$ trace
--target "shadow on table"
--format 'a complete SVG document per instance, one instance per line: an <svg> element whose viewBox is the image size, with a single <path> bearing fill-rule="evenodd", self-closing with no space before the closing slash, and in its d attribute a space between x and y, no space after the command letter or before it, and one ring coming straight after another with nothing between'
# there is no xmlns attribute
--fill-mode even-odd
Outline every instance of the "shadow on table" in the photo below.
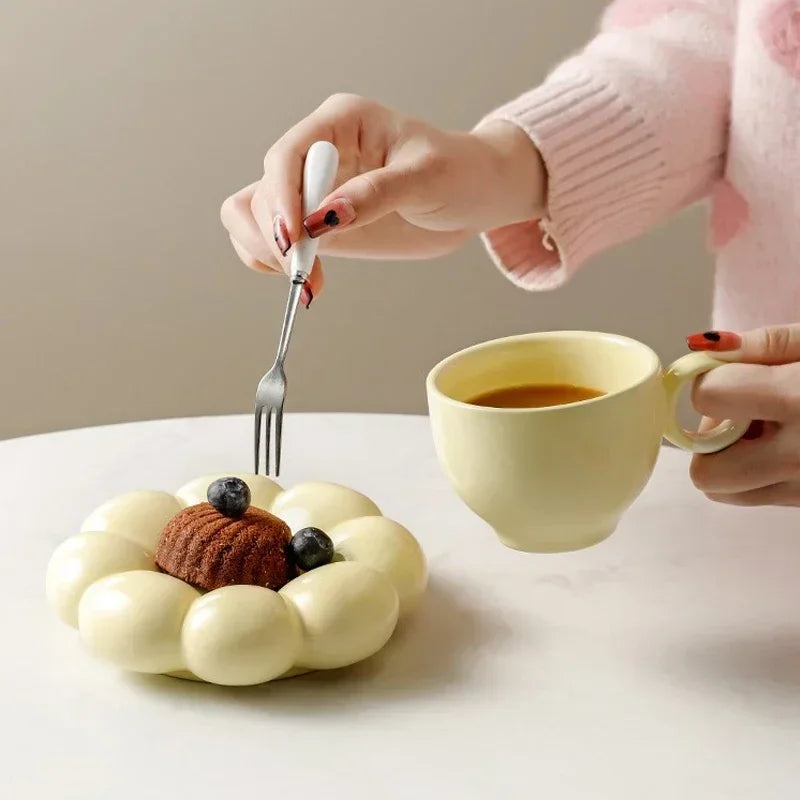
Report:
<svg viewBox="0 0 800 800"><path fill-rule="evenodd" d="M732 689L763 694L791 696L796 702L800 688L800 630L792 631L768 632L745 638L714 639L707 641L695 641L672 647L665 655L669 666L674 667L683 675L694 681L698 681L717 689Z"/></svg>
<svg viewBox="0 0 800 800"><path fill-rule="evenodd" d="M466 605L463 591L440 580L432 580L421 605L410 618L399 625L389 643L377 655L348 668L318 672L253 687L223 687L161 676L129 674L127 679L150 692L168 694L171 699L195 702L211 694L214 700L240 704L253 711L284 712L293 714L337 712L362 703L401 701L422 695L452 693L467 681L475 659L482 650L508 634L508 627L498 618L489 619L489 612Z"/></svg>

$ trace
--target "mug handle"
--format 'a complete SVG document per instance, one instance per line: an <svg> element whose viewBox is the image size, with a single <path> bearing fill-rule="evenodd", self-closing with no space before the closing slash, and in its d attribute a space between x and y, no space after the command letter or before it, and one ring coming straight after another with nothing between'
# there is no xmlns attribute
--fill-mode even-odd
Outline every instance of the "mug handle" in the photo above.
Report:
<svg viewBox="0 0 800 800"><path fill-rule="evenodd" d="M673 444L683 449L694 453L707 454L718 452L732 445L742 437L750 425L750 421L736 421L726 420L707 432L694 432L683 429L677 419L677 404L683 388L701 375L727 363L713 358L706 353L698 352L689 354L672 363L665 372L662 379L666 397L666 415L664 437Z"/></svg>

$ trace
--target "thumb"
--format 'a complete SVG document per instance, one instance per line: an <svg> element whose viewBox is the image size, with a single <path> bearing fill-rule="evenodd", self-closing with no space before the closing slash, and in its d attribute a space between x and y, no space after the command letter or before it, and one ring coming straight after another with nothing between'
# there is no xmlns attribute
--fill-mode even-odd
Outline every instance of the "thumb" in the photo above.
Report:
<svg viewBox="0 0 800 800"><path fill-rule="evenodd" d="M800 361L800 324L772 326L755 329L740 335L735 333L720 331L710 331L688 337L687 341L691 350L712 351L719 360L770 365L777 365Z"/></svg>
<svg viewBox="0 0 800 800"><path fill-rule="evenodd" d="M410 171L393 166L387 166L358 175L341 185L325 199L317 210L304 219L303 224L309 236L314 238L329 232L366 225L396 210L407 202L410 196L414 182Z"/></svg>

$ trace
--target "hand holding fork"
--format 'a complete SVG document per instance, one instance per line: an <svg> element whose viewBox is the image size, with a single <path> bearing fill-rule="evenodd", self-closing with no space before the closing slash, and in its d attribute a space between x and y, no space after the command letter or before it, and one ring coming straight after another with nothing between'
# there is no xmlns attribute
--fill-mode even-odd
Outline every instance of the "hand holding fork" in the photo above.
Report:
<svg viewBox="0 0 800 800"><path fill-rule="evenodd" d="M266 415L265 438L265 472L269 476L273 464L276 478L280 473L282 436L282 420L287 384L284 367L302 290L313 266L318 242L304 233L293 247L291 265L291 284L278 346L275 362L258 384L255 402L255 426L254 447L255 473L259 474L262 417ZM304 219L317 208L332 189L338 167L338 152L332 143L325 141L317 141L309 149L304 163L302 206ZM270 448L274 443L274 453Z"/></svg>

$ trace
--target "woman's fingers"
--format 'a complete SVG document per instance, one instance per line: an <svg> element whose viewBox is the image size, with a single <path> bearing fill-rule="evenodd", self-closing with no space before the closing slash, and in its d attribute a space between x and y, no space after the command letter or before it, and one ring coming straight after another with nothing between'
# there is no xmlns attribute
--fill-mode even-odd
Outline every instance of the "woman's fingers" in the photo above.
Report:
<svg viewBox="0 0 800 800"><path fill-rule="evenodd" d="M712 370L697 381L693 389L692 398L696 410L708 417L719 419L749 420L756 419L782 421L795 415L800 399L800 388L797 384L798 378L798 365L768 366L753 364L734 363Z"/></svg>
<svg viewBox="0 0 800 800"><path fill-rule="evenodd" d="M772 505L777 506L800 506L800 482L795 481L776 484L744 492L730 494L707 492L706 494L709 499L717 502L731 505L751 507Z"/></svg>
<svg viewBox="0 0 800 800"><path fill-rule="evenodd" d="M318 256L314 262L309 278L306 284L306 290L311 293L309 298L305 293L302 299L303 304L308 306L313 299L319 296L322 291L324 284L324 274L322 269L322 265Z"/></svg>
<svg viewBox="0 0 800 800"><path fill-rule="evenodd" d="M319 238L319 252L323 258L327 255L377 260L416 259L429 259L453 252L468 239L468 233L461 231L449 232L424 230L413 225L396 213L392 213L367 226L352 226L342 231L342 235L333 232Z"/></svg>
<svg viewBox="0 0 800 800"><path fill-rule="evenodd" d="M305 155L312 143L322 138L323 130L312 130L307 131L305 138L293 137L286 141L292 131L270 149L264 160L264 175L259 184L254 212L257 223L265 236L274 236L281 249L290 248L298 239L302 230L301 224L302 180ZM281 230L285 235L285 244L280 242Z"/></svg>
<svg viewBox="0 0 800 800"><path fill-rule="evenodd" d="M276 226L276 218L283 219L290 243L296 242L302 232L302 186L305 157L312 144L317 141L329 141L337 146L341 166L369 163L370 154L365 152L366 142L375 131L381 129L386 113L378 104L361 97L345 94L337 94L326 99L315 111L292 127L270 148L264 159L264 172L259 193L262 198L257 202L256 221L265 237L271 236Z"/></svg>
<svg viewBox="0 0 800 800"><path fill-rule="evenodd" d="M729 494L753 490L796 478L798 457L780 427L772 423L766 423L763 434L758 439L744 439L716 454L694 456L690 469L691 478L696 487L706 493Z"/></svg>
<svg viewBox="0 0 800 800"><path fill-rule="evenodd" d="M288 272L290 261L281 257L276 242L266 243L252 213L252 204L258 184L251 184L230 197L224 202L221 211L222 222L228 231L233 248L242 262L252 269L262 272L284 274ZM324 283L321 261L316 257L302 300L306 306L321 293Z"/></svg>
<svg viewBox="0 0 800 800"><path fill-rule="evenodd" d="M711 331L693 334L686 339L690 349L715 352L721 360L770 365L787 364L800 361L800 324L761 327L741 334L728 331Z"/></svg>
<svg viewBox="0 0 800 800"><path fill-rule="evenodd" d="M307 308L314 298L318 297L324 287L324 275L319 257L315 259L311 273L301 296L301 301ZM278 271L256 259L232 237L230 237L231 243L240 260L251 269L273 275L285 275L283 271Z"/></svg>
<svg viewBox="0 0 800 800"><path fill-rule="evenodd" d="M235 252L242 262L248 267L253 270L270 274L282 274L255 258L230 235L230 240Z"/></svg>
<svg viewBox="0 0 800 800"><path fill-rule="evenodd" d="M691 475L695 485L714 501L741 506L782 505L800 506L800 324L757 329L741 335L723 331L710 331L690 336L688 342L692 350L712 351L721 359L732 362L703 376L694 386L693 404L705 416L720 419L751 420L751 425L741 441L720 453L693 457Z"/></svg>
<svg viewBox="0 0 800 800"><path fill-rule="evenodd" d="M333 191L314 212L304 219L303 224L308 234L313 238L326 234L369 224L396 211L408 203L420 181L425 177L415 169L394 165L377 169L357 175Z"/></svg>
<svg viewBox="0 0 800 800"><path fill-rule="evenodd" d="M286 274L290 274L289 259L289 254L292 242L284 218L273 214L268 197L264 194L261 182L256 187L251 197L249 209L251 218L267 248L270 250L273 263ZM265 230L262 223L267 219L271 220L269 227Z"/></svg>
<svg viewBox="0 0 800 800"><path fill-rule="evenodd" d="M258 184L254 183L240 190L225 200L222 205L220 214L222 222L233 240L254 259L274 271L283 271L283 268L272 246L265 241L253 216L251 208L252 200Z"/></svg>

